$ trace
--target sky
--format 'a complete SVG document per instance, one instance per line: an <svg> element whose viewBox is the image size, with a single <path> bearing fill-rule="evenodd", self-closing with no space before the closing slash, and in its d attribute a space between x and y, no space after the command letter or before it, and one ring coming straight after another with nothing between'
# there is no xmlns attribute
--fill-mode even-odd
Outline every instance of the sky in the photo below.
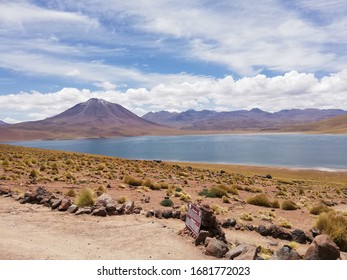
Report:
<svg viewBox="0 0 347 280"><path fill-rule="evenodd" d="M147 112L164 110L180 112L188 109L226 111L257 108L271 112L294 108L347 109L347 0L188 0L142 0L0 0L0 120L11 123L42 119L59 113L78 103L94 98L101 98L121 105L141 116Z"/></svg>

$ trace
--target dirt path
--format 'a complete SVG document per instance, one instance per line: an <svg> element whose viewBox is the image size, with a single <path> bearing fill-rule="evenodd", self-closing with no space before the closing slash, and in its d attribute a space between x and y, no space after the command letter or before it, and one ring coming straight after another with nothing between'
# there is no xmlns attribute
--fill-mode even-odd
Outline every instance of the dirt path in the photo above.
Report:
<svg viewBox="0 0 347 280"><path fill-rule="evenodd" d="M178 230L183 228L183 223L179 221L171 221L168 225L156 219L151 219L138 215L128 215L108 217L78 216L51 210L43 206L26 204L22 205L10 198L0 197L0 259L4 260L13 259L44 259L67 260L78 259L82 260L113 259L192 259L209 259L202 252L202 247L195 247L189 237L182 237L177 234Z"/></svg>

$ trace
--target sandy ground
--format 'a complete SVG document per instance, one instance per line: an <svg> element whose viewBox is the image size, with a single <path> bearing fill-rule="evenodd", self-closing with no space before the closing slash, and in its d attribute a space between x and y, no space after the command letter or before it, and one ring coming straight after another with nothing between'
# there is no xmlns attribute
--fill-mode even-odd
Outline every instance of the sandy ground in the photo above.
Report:
<svg viewBox="0 0 347 280"><path fill-rule="evenodd" d="M184 228L184 223L179 221L168 221L146 218L141 215L129 215L106 217L102 218L88 215L80 216L54 211L40 205L34 205L28 204L22 205L10 198L0 197L0 259L5 260L13 259L20 260L43 260L47 259L60 260L93 260L102 259L106 260L121 259L194 259L210 259L202 253L202 247L194 247L191 237L178 235L178 230Z"/></svg>

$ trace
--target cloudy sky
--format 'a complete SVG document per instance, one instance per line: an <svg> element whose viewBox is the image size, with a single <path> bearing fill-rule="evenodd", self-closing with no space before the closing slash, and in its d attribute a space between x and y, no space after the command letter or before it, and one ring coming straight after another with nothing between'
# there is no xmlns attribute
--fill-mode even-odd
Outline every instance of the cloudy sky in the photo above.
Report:
<svg viewBox="0 0 347 280"><path fill-rule="evenodd" d="M0 0L0 120L12 122L41 119L58 113L80 102L96 97L120 104L140 115L150 111L168 110L175 111L210 109L219 111L258 108L269 111L293 108L334 108L347 109L347 0L341 0L184 0L77 0Z"/></svg>

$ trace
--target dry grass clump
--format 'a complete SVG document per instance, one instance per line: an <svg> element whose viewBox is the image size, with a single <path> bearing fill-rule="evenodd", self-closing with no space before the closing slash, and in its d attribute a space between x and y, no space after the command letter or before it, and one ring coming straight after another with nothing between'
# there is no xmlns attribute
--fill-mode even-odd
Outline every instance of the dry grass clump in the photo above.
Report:
<svg viewBox="0 0 347 280"><path fill-rule="evenodd" d="M209 189L205 189L198 194L201 196L203 196L213 198L217 198L215 197L222 198L223 196L228 197L229 192L231 194L237 195L238 194L238 190L234 187L233 186L217 185L219 186L214 186Z"/></svg>
<svg viewBox="0 0 347 280"><path fill-rule="evenodd" d="M279 225L282 227L290 229L292 228L292 224L287 220L284 218L281 217L277 220L279 221Z"/></svg>
<svg viewBox="0 0 347 280"><path fill-rule="evenodd" d="M272 204L266 195L262 193L263 194L258 194L252 197L248 198L246 202L253 205L267 207L272 207Z"/></svg>
<svg viewBox="0 0 347 280"><path fill-rule="evenodd" d="M142 180L137 179L132 177L128 175L126 175L123 180L123 182L129 185L134 186L141 186L143 184Z"/></svg>
<svg viewBox="0 0 347 280"><path fill-rule="evenodd" d="M127 200L128 202L128 197L126 196L122 196L118 198L117 201L119 204L122 204L126 202Z"/></svg>
<svg viewBox="0 0 347 280"><path fill-rule="evenodd" d="M315 223L315 227L322 231L326 234L329 235L332 240L338 245L341 250L346 252L347 250L347 218L343 216L343 215L339 213L334 211L329 211L331 212L324 212L319 215Z"/></svg>
<svg viewBox="0 0 347 280"><path fill-rule="evenodd" d="M210 207L214 212L217 216L218 215L223 214L228 212L227 208L226 207L222 207L216 204L212 204L211 206L210 204Z"/></svg>
<svg viewBox="0 0 347 280"><path fill-rule="evenodd" d="M251 214L249 213L242 213L242 216L241 214L240 219L244 220L245 221L253 221L253 218Z"/></svg>
<svg viewBox="0 0 347 280"><path fill-rule="evenodd" d="M295 204L296 203L290 200L286 200L282 202L281 207L282 210L294 210L298 209L298 206Z"/></svg>
<svg viewBox="0 0 347 280"><path fill-rule="evenodd" d="M82 188L77 195L75 200L74 203L75 204L79 207L93 206L95 202L94 195L93 191L89 188Z"/></svg>
<svg viewBox="0 0 347 280"><path fill-rule="evenodd" d="M72 197L76 197L77 194L75 190L73 189L69 189L66 193L67 196Z"/></svg>
<svg viewBox="0 0 347 280"><path fill-rule="evenodd" d="M328 212L333 210L324 204L319 204L314 206L310 209L310 213L314 215L318 215L324 212Z"/></svg>

